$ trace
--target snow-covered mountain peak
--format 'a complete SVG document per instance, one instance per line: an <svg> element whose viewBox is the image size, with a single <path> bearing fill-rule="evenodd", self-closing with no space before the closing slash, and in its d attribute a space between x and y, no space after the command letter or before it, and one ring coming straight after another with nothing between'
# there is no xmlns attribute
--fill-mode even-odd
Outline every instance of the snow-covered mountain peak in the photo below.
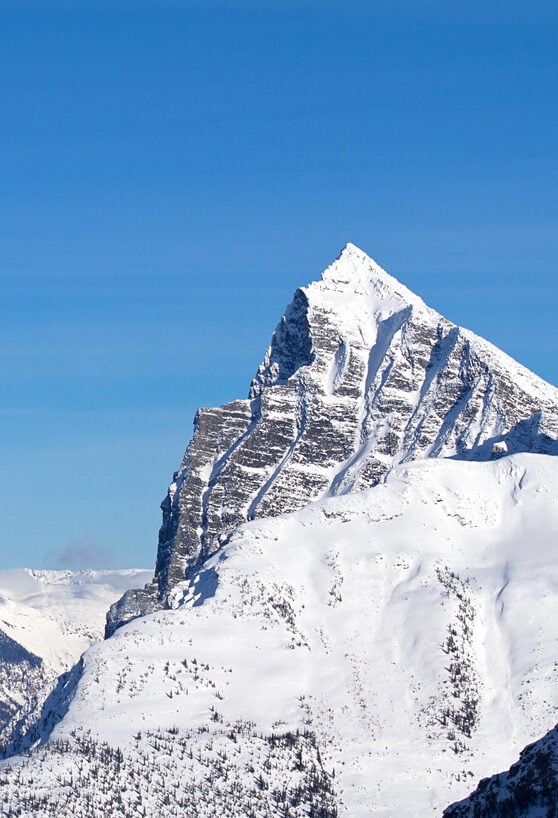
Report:
<svg viewBox="0 0 558 818"><path fill-rule="evenodd" d="M275 330L270 347L251 384L249 398L257 397L264 388L286 383L300 368L312 366L312 370L305 372L309 377L325 375L325 392L334 389L339 376L340 349L355 349L362 346L365 356L378 339L378 332L386 319L393 319L393 325L399 327L415 313L427 314L434 323L443 320L439 314L432 310L416 295L388 273L362 250L349 242L337 258L322 274L320 279L298 289Z"/></svg>
<svg viewBox="0 0 558 818"><path fill-rule="evenodd" d="M206 557L219 550L232 531L244 521L293 511L320 497L343 494L375 485L393 465L423 458L446 457L483 461L504 453L529 452L558 453L558 391L482 339L448 321L380 267L355 245L349 244L318 281L297 290L275 330L270 345L250 387L249 398L198 412L193 437L165 499L154 583L139 593L127 594L109 615L108 633L138 615L169 604L171 589L190 575Z"/></svg>
<svg viewBox="0 0 558 818"><path fill-rule="evenodd" d="M362 310L363 301L373 314L379 314L394 306L404 307L411 306L421 309L427 309L422 299L383 269L379 264L356 245L348 243L343 249L337 259L323 272L321 280L313 283L305 290L310 298L328 297L332 306L337 298L341 307L343 297L356 301L358 313Z"/></svg>

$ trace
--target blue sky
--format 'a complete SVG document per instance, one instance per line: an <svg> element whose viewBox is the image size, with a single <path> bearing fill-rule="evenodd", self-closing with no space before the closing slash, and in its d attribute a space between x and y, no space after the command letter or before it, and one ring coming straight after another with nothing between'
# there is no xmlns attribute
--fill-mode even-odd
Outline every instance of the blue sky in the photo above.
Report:
<svg viewBox="0 0 558 818"><path fill-rule="evenodd" d="M557 188L558 6L544 2L315 2L311 0L107 2L0 2L0 397L0 520L1 566L153 565L160 519L159 503L189 438L195 408L244 396L280 315L296 287L316 278L347 241L352 240L449 318L480 333L550 381L558 384L555 263L558 247Z"/></svg>

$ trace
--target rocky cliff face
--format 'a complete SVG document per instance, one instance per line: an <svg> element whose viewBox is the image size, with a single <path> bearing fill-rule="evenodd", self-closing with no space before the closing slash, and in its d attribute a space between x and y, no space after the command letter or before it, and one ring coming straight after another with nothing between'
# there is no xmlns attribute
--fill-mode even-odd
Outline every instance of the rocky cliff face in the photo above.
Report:
<svg viewBox="0 0 558 818"><path fill-rule="evenodd" d="M173 589L191 575L204 559L219 549L233 530L244 521L293 511L320 497L341 494L375 485L393 465L421 458L442 457L483 460L508 452L558 453L558 391L485 341L443 318L350 243L319 281L297 291L273 335L271 345L252 382L248 399L197 412L193 438L162 505L163 514L154 581L143 590L128 592L108 613L107 634L139 615L173 605Z"/></svg>
<svg viewBox="0 0 558 818"><path fill-rule="evenodd" d="M444 818L514 818L552 818L558 814L558 727L555 727L539 740L527 746L520 754L520 758L509 770L481 780L476 790L467 798L448 807L443 814Z"/></svg>

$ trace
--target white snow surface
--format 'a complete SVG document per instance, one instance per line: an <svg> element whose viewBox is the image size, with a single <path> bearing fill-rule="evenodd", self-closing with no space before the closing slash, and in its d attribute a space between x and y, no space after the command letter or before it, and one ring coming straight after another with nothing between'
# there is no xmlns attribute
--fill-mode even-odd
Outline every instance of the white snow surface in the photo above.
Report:
<svg viewBox="0 0 558 818"><path fill-rule="evenodd" d="M254 737L302 729L315 733L324 768L331 774L340 817L422 818L440 814L446 805L465 796L481 777L508 767L527 743L539 737L557 721L558 622L558 459L546 455L518 454L487 462L424 460L395 467L375 488L321 500L291 514L243 524L192 581L173 589L173 609L138 618L86 652L83 672L67 714L54 728L50 741L89 735L121 749L125 759L133 759L148 731L167 730L178 736L188 734L198 751L180 755L150 751L150 776L173 792L204 776L205 763L223 736L237 723L251 723ZM33 754L4 761L0 773L19 766L24 780L56 800L70 771L82 798L93 784L80 780L70 752L62 770ZM14 814L25 789L12 773L1 784L2 815ZM229 761L246 780L247 760L259 772L247 739ZM146 792L142 796L147 815L177 815ZM200 802L197 816L215 815ZM273 769L265 771L270 789L275 782ZM103 815L92 807L82 815ZM139 777L147 774L137 761Z"/></svg>

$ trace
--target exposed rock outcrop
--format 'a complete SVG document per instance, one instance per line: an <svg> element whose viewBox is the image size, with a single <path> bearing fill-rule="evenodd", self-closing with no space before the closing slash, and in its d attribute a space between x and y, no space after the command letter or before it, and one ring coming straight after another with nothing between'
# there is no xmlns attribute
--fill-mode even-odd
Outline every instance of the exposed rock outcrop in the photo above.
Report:
<svg viewBox="0 0 558 818"><path fill-rule="evenodd" d="M539 816L555 817L558 809L558 727L555 727L541 739L526 747L521 753L519 759L509 770L481 780L476 790L467 798L448 807L443 814L445 818L523 818Z"/></svg>

